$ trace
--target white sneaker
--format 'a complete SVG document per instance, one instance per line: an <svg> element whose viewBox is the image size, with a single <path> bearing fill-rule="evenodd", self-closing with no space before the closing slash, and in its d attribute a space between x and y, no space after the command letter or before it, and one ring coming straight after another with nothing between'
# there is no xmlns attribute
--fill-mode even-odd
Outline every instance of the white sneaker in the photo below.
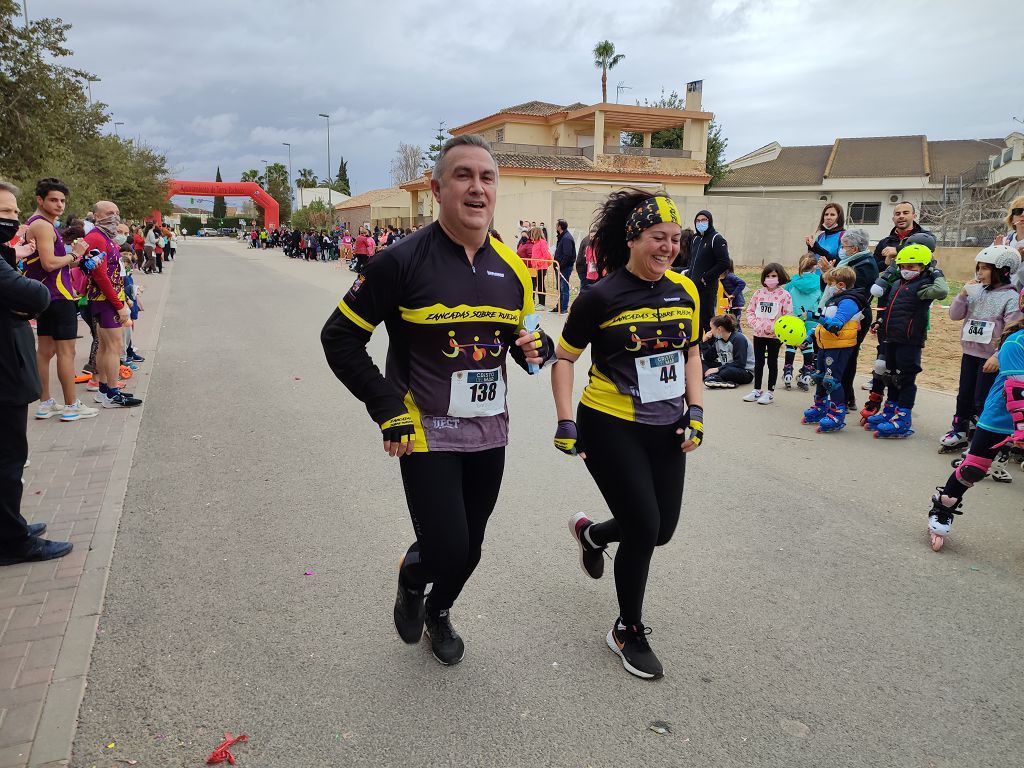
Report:
<svg viewBox="0 0 1024 768"><path fill-rule="evenodd" d="M55 400L51 399L41 402L35 414L35 419L48 419L54 416L58 416L64 411L64 406L57 404Z"/></svg>
<svg viewBox="0 0 1024 768"><path fill-rule="evenodd" d="M100 410L84 405L80 400L76 400L73 404L65 406L60 418L61 422L68 422L95 417Z"/></svg>
<svg viewBox="0 0 1024 768"><path fill-rule="evenodd" d="M108 399L107 394L97 391L94 395L94 402L101 404L105 404Z"/></svg>
<svg viewBox="0 0 1024 768"><path fill-rule="evenodd" d="M743 402L757 402L763 396L763 392L760 390L754 389L743 398Z"/></svg>
<svg viewBox="0 0 1024 768"><path fill-rule="evenodd" d="M766 405L774 402L774 395L772 391L767 390L757 399L757 403Z"/></svg>

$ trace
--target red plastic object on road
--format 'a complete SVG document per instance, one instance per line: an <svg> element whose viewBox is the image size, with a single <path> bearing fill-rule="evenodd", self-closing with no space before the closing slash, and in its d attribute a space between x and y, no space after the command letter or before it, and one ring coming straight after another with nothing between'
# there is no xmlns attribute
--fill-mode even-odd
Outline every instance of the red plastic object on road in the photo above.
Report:
<svg viewBox="0 0 1024 768"><path fill-rule="evenodd" d="M234 755L228 750L233 745L247 740L247 735L243 734L234 738L230 732L226 732L224 741L211 753L206 762L209 765L222 763L226 761L229 765L235 765L236 761Z"/></svg>

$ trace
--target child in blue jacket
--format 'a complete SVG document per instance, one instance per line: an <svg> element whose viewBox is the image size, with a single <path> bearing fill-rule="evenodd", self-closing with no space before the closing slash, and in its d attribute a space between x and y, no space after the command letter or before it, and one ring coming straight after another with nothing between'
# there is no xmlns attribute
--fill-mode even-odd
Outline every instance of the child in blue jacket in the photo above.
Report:
<svg viewBox="0 0 1024 768"><path fill-rule="evenodd" d="M817 323L816 316L822 295L821 274L815 255L806 254L799 260L798 273L784 288L791 294L793 303L793 315L805 321L808 333L807 341L801 345L803 364L797 379L797 385L802 390L807 391L815 368L815 353L812 341ZM793 368L797 347L787 346L785 352L783 378L785 389L791 389L794 378Z"/></svg>

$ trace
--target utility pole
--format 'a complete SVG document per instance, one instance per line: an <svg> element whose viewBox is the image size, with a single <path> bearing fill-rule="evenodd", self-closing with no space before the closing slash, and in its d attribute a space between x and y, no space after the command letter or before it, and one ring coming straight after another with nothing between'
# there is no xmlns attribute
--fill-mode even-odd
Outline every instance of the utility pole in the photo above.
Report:
<svg viewBox="0 0 1024 768"><path fill-rule="evenodd" d="M330 118L329 114L322 113L318 113L320 117L326 118L327 124L327 152L328 172L327 176L328 184L328 193L329 201L328 205L331 219L331 223L333 227L334 220L331 182L332 184L330 141Z"/></svg>
<svg viewBox="0 0 1024 768"><path fill-rule="evenodd" d="M294 209L294 194L292 184L292 159L291 144L287 142L282 142L282 145L288 147L288 172L289 194L291 205Z"/></svg>

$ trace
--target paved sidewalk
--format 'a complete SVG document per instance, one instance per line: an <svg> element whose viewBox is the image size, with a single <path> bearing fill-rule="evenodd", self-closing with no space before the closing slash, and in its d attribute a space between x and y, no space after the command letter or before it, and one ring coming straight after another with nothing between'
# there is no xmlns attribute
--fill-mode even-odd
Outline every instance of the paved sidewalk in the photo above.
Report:
<svg viewBox="0 0 1024 768"><path fill-rule="evenodd" d="M67 765L101 608L135 445L145 405L129 410L102 409L96 418L74 423L62 423L56 417L43 421L32 418L33 406L29 412L30 465L25 471L22 511L28 522L46 522L48 538L73 541L76 549L66 557L49 562L0 567L0 768ZM135 347L145 358L126 389L145 400L165 303L174 266L173 262L162 275L138 276L144 287L142 313L135 334ZM80 321L77 369L86 361L91 337L86 324ZM82 401L94 406L91 393L78 386ZM54 391L59 392L54 365L50 376Z"/></svg>

